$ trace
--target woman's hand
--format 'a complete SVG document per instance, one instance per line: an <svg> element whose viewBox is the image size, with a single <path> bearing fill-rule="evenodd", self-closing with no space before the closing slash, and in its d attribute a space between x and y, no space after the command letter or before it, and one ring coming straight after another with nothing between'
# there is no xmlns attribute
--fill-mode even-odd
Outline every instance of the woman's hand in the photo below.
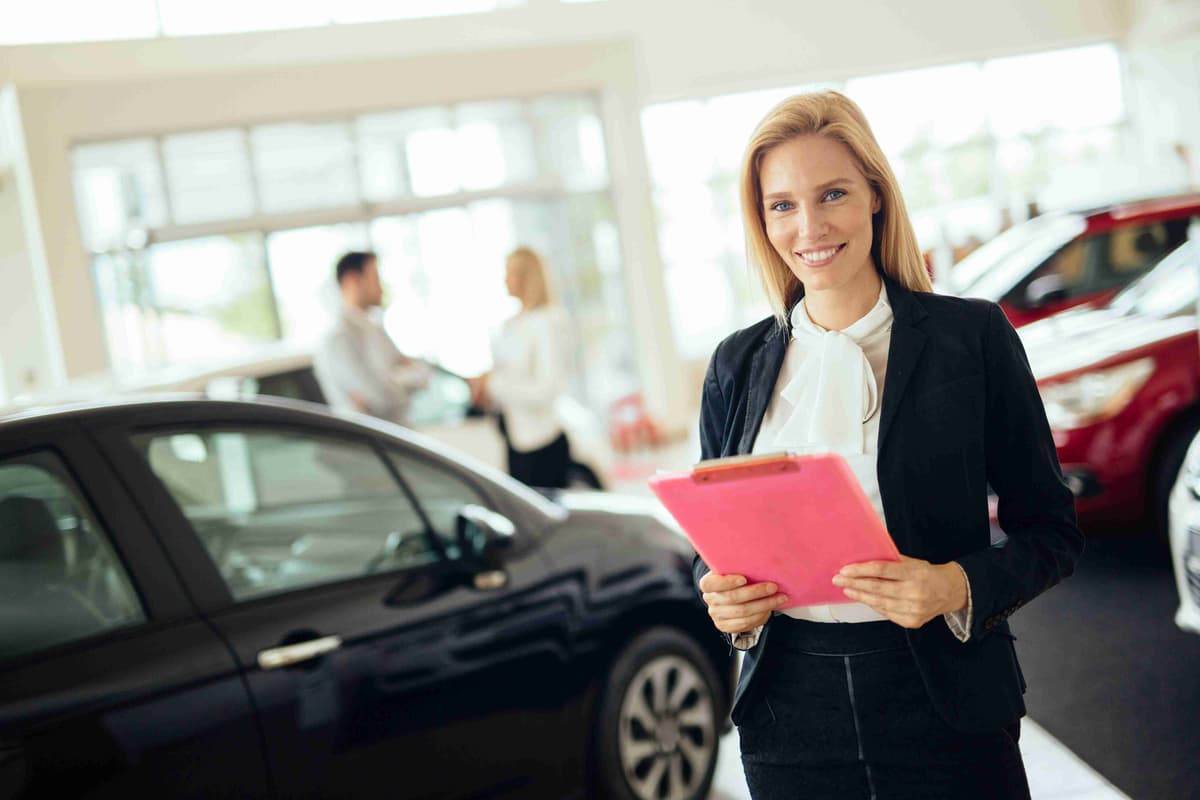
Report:
<svg viewBox="0 0 1200 800"><path fill-rule="evenodd" d="M961 569L956 563L936 564L902 555L900 562L876 561L847 565L833 579L834 584L843 588L847 597L870 607L902 627L915 629L944 614L966 609L968 601L968 584Z"/></svg>
<svg viewBox="0 0 1200 800"><path fill-rule="evenodd" d="M489 372L476 377L466 379L470 392L470 401L472 405L481 408L485 406L489 403L489 399L487 387L488 381L491 373Z"/></svg>
<svg viewBox="0 0 1200 800"><path fill-rule="evenodd" d="M776 584L768 582L749 584L743 575L718 575L709 571L699 582L702 598L707 606L709 614L718 630L730 634L750 631L766 623L772 612L786 604L787 597L778 593Z"/></svg>

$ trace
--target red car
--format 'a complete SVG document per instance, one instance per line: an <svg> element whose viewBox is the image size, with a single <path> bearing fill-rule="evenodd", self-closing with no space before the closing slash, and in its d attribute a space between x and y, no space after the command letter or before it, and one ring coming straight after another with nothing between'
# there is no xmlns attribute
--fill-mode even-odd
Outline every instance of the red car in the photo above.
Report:
<svg viewBox="0 0 1200 800"><path fill-rule="evenodd" d="M1200 218L1200 194L1152 199L1075 213L1048 213L1013 227L970 254L951 270L948 280L951 294L989 299L1000 304L1015 327L1019 327L1084 303L1102 307L1126 286L1153 268L1161 259L1185 241L1190 223Z"/></svg>
<svg viewBox="0 0 1200 800"><path fill-rule="evenodd" d="M1200 241L1188 241L1161 260L1152 271L1120 293L1105 308L1077 308L1024 327L1020 332L1041 391L1063 471L1075 496L1081 525L1092 531L1134 525L1151 528L1165 538L1168 497L1191 439L1200 429L1200 350L1197 346L1197 299L1200 294Z"/></svg>

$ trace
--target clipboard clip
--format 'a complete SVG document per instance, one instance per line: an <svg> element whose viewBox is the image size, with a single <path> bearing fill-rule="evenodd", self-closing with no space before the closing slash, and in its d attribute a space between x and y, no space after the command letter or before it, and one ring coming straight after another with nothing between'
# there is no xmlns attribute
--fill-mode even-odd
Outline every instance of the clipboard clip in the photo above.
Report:
<svg viewBox="0 0 1200 800"><path fill-rule="evenodd" d="M787 472L799 472L802 465L794 453L786 450L776 453L734 456L708 460L699 463L691 470L691 477L694 483L715 483Z"/></svg>

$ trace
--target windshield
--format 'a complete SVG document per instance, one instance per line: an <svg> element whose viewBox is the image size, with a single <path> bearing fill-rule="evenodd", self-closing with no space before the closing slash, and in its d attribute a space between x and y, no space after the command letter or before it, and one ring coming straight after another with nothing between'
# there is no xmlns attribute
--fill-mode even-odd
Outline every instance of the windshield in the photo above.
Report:
<svg viewBox="0 0 1200 800"><path fill-rule="evenodd" d="M1012 228L989 241L958 263L951 271L951 281L961 295L997 300L1050 256L1085 230L1086 222L1080 215L1047 214Z"/></svg>
<svg viewBox="0 0 1200 800"><path fill-rule="evenodd" d="M1109 307L1123 314L1135 313L1158 317L1174 316L1195 313L1197 297L1200 292L1200 244L1190 240L1168 255L1150 272L1116 296Z"/></svg>

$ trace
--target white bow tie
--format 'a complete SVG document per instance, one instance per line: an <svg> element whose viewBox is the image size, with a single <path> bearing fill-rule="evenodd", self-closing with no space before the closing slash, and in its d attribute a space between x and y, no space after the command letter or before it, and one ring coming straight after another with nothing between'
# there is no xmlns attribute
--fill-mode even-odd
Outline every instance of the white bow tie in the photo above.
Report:
<svg viewBox="0 0 1200 800"><path fill-rule="evenodd" d="M802 300L794 307L791 317L793 338L801 341L808 351L801 367L781 391L781 395L792 407L792 413L777 433L773 446L783 449L799 447L818 448L846 454L861 454L865 452L863 424L878 411L880 398L874 372L859 343L887 327L893 317L882 287L880 299L866 315L842 331L824 330L811 321Z"/></svg>

